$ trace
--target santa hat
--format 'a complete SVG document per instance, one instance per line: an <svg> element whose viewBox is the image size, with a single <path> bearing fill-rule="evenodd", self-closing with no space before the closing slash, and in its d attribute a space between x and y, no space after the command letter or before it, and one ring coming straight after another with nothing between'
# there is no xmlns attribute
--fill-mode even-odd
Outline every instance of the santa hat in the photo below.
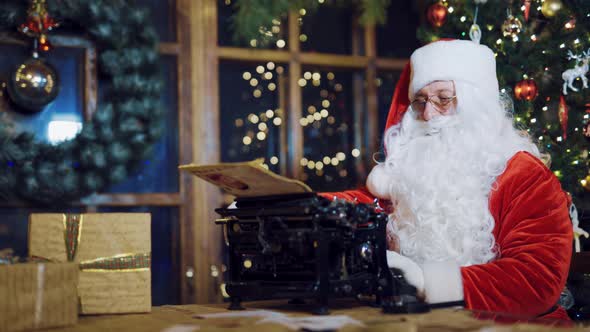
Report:
<svg viewBox="0 0 590 332"><path fill-rule="evenodd" d="M472 85L483 94L495 99L499 99L499 86L497 78L495 57L493 51L486 46L478 44L472 41L451 39L434 42L417 49L411 54L410 62L406 64L397 84L385 126L385 133L392 126L400 123L412 100L415 93L428 84L434 81L441 80L461 81ZM380 198L389 198L389 182L383 165L378 165L373 168L367 180L367 187L372 194Z"/></svg>

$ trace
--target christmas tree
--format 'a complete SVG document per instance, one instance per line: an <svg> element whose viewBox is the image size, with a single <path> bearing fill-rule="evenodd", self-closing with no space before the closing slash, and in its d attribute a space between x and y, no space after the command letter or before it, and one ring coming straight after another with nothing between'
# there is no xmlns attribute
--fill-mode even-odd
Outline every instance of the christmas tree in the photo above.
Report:
<svg viewBox="0 0 590 332"><path fill-rule="evenodd" d="M550 168L560 180L564 189L573 195L575 204L585 210L590 210L590 180L588 151L590 147L590 93L586 76L590 59L590 0L515 0L511 1L485 0L445 0L429 2L427 13L427 23L418 29L418 38L424 43L446 38L471 39L489 47L495 52L502 99L508 109L512 109L515 124L528 132L545 154L550 155Z"/></svg>

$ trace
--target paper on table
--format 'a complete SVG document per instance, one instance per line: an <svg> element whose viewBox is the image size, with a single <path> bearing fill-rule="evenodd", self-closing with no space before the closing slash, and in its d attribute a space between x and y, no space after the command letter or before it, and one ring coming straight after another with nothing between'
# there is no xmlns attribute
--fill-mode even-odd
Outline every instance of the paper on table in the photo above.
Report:
<svg viewBox="0 0 590 332"><path fill-rule="evenodd" d="M320 316L291 317L283 313L265 310L255 310L251 311L231 312L195 315L198 318L236 318L255 317L262 318L256 324L270 323L279 324L293 330L323 331L330 330L337 330L347 325L364 326L362 322L345 315Z"/></svg>

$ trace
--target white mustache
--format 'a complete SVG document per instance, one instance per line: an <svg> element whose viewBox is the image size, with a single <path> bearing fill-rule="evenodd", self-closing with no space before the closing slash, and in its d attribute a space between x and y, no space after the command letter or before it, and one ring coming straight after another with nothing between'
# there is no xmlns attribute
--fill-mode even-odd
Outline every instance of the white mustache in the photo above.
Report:
<svg viewBox="0 0 590 332"><path fill-rule="evenodd" d="M415 121L414 124L415 127L413 131L415 133L414 137L419 136L429 136L436 135L440 133L442 129L448 128L456 126L459 122L458 116L454 115L448 115L446 116L440 115L428 121Z"/></svg>

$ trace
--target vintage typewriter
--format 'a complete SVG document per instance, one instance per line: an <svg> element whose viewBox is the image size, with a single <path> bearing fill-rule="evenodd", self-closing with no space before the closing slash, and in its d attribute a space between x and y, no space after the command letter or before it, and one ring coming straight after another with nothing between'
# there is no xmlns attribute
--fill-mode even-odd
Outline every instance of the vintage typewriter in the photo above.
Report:
<svg viewBox="0 0 590 332"><path fill-rule="evenodd" d="M387 215L376 206L364 204L356 204L336 199L327 199L312 192L295 194L237 198L235 208L224 208L215 210L223 217L215 221L223 226L225 240L228 247L228 277L225 288L231 299L230 309L242 309L241 302L246 301L274 299L285 299L295 303L311 300L315 301L314 314L327 314L329 301L338 298L372 299L372 304L381 305L385 312L398 313L428 311L428 306L417 299L415 288L406 283L400 272L388 269L386 257L386 231Z"/></svg>

